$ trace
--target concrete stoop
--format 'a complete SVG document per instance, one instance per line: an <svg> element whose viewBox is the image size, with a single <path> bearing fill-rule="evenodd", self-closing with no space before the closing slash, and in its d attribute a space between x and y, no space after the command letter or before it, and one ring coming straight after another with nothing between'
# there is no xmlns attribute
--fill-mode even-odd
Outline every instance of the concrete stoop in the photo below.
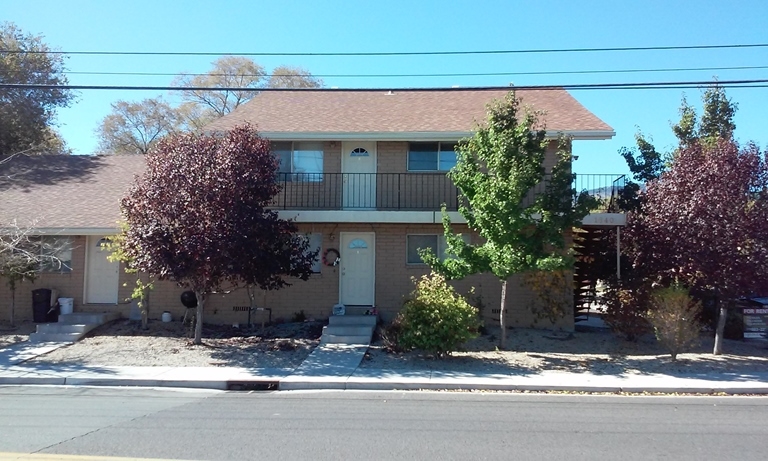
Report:
<svg viewBox="0 0 768 461"><path fill-rule="evenodd" d="M321 342L325 344L344 344L369 346L377 321L377 316L373 315L344 315L329 317L329 325L323 328Z"/></svg>
<svg viewBox="0 0 768 461"><path fill-rule="evenodd" d="M110 321L120 318L120 313L115 312L111 313L76 313L59 315L58 323L38 324L36 332L30 334L29 341L35 343L58 342L67 342L72 343L77 341L90 331L99 326Z"/></svg>

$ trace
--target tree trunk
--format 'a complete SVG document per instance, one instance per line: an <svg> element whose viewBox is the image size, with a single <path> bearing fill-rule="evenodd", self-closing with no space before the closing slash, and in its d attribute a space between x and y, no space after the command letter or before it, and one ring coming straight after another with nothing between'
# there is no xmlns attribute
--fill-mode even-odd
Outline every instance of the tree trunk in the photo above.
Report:
<svg viewBox="0 0 768 461"><path fill-rule="evenodd" d="M144 330L148 330L148 323L149 301L149 294L147 290L142 298L140 311L141 317L141 328Z"/></svg>
<svg viewBox="0 0 768 461"><path fill-rule="evenodd" d="M11 296L10 321L10 326L13 327L15 326L15 286L11 288Z"/></svg>
<svg viewBox="0 0 768 461"><path fill-rule="evenodd" d="M725 307L721 306L719 310L719 315L715 334L715 338L713 354L716 355L722 355L722 345L727 314L727 310Z"/></svg>
<svg viewBox="0 0 768 461"><path fill-rule="evenodd" d="M505 314L506 296L508 280L505 279L502 283L501 292L501 299L499 316L500 326L501 327L500 342L499 346L502 350L506 348L506 333Z"/></svg>
<svg viewBox="0 0 768 461"><path fill-rule="evenodd" d="M205 300L205 294L201 292L195 292L197 298L196 317L195 332L194 337L193 344L199 345L202 344L202 333L203 311Z"/></svg>

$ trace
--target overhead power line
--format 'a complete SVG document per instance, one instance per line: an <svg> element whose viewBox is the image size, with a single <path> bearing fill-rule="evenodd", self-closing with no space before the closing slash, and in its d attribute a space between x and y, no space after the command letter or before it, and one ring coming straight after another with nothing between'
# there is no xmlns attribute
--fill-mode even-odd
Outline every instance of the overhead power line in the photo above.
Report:
<svg viewBox="0 0 768 461"><path fill-rule="evenodd" d="M0 50L0 52L16 54L52 54L75 55L109 55L120 56L125 55L148 56L291 56L409 56L477 55L560 53L609 52L652 51L684 50L723 49L752 48L759 48L768 47L768 43L753 43L749 44L692 45L672 46L618 47L584 48L538 49L487 50L447 51L382 52L188 52L166 51L87 51L83 50L69 51L56 50L52 51L26 50Z"/></svg>
<svg viewBox="0 0 768 461"><path fill-rule="evenodd" d="M435 73L413 74L296 74L289 75L273 74L258 75L254 74L238 74L239 77L255 77L262 76L267 78L276 76L283 77L347 78L398 78L405 77L409 78L422 77L467 77L502 76L549 75L605 74L616 73L639 73L680 72L738 70L753 70L768 69L768 66L730 66L726 67L704 67L682 68L634 69L577 70L573 71L541 71L519 72L495 72L473 73ZM148 72L110 72L88 71L67 71L67 75L98 75L121 76L177 76L181 75L188 76L226 76L232 74L212 73L170 73Z"/></svg>
<svg viewBox="0 0 768 461"><path fill-rule="evenodd" d="M595 89L660 89L695 88L712 84L711 79L702 81L643 82L579 84L549 85L494 86L480 87L409 87L403 88L391 87L369 88L348 88L344 89L332 88L285 88L219 87L149 86L106 85L52 85L0 83L0 89L22 89L26 90L43 89L92 90L180 91L228 91L283 92L287 91L316 92L350 91L355 92L386 91L412 92L417 91L471 91L516 90L557 90L561 89L572 90ZM748 87L762 87L768 84L768 79L752 79L750 80L729 80L717 81L718 86L731 88Z"/></svg>

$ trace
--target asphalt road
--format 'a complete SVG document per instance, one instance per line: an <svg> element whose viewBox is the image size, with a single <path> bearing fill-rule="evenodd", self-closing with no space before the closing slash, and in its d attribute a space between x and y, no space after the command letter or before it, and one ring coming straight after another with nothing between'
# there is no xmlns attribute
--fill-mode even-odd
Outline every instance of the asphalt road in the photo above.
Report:
<svg viewBox="0 0 768 461"><path fill-rule="evenodd" d="M0 452L43 453L78 455L207 460L241 459L324 460L470 460L539 459L556 460L713 459L768 460L768 397L646 397L404 392L303 392L247 393L207 391L175 391L152 389L29 387L0 387Z"/></svg>

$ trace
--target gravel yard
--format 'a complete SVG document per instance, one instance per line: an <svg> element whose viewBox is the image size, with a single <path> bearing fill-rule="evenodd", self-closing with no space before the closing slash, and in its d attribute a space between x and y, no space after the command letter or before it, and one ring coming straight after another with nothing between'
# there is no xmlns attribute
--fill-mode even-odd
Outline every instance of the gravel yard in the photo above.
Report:
<svg viewBox="0 0 768 461"><path fill-rule="evenodd" d="M419 352L397 353L387 352L379 339L374 340L360 367L398 371L429 370L473 374L480 373L509 374L556 370L602 374L618 374L622 373L705 374L738 373L746 376L753 372L768 372L768 343L726 340L724 347L725 354L717 357L711 354L713 339L705 334L694 352L680 355L674 363L650 334L635 342L627 342L604 330L577 331L570 339L552 338L550 331L512 328L508 333L508 350L502 351L496 349L498 330L466 343L464 350L444 359L437 360ZM34 359L29 363L128 366L217 366L293 368L299 365L319 342L323 324L319 322L291 323L251 329L236 329L229 326L205 326L203 345L193 346L180 322L163 323L151 320L149 330L142 330L133 322L118 320L96 329L79 342ZM34 323L20 324L15 331L0 330L0 347L24 339L34 328Z"/></svg>
<svg viewBox="0 0 768 461"><path fill-rule="evenodd" d="M374 342L360 367L403 371L423 369L448 372L505 374L524 373L534 373L546 370L557 370L573 372L588 372L596 374L634 374L651 373L674 374L700 374L768 372L768 342L750 342L726 340L724 346L724 355L712 356L713 338L703 335L699 345L691 353L679 354L677 362L672 362L669 355L658 344L652 335L644 336L636 342L629 342L616 337L607 330L597 329L586 331L577 331L570 339L554 338L548 330L510 329L507 335L507 351L496 350L498 329L465 344L464 351L454 353L449 357L438 360L417 352L399 353L387 352L381 342Z"/></svg>

